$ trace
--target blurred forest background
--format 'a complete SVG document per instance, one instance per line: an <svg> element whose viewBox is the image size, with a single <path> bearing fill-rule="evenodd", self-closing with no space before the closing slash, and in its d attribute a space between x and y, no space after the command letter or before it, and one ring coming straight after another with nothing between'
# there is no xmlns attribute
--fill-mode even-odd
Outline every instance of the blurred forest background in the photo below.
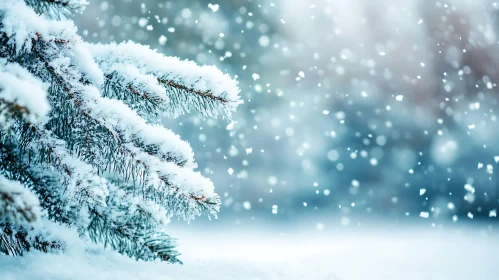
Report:
<svg viewBox="0 0 499 280"><path fill-rule="evenodd" d="M170 1L160 0L91 0L86 12L75 17L80 33L87 41L104 42L133 40L150 46L165 54L195 61L199 64L214 64L238 80L245 103L239 107L232 124L226 120L206 120L192 114L166 121L166 125L192 144L201 172L213 180L223 202L220 217L235 223L265 220L288 222L312 215L331 215L342 227L356 223L357 219L375 217L396 221L427 218L430 223L456 222L473 219L495 222L498 205L499 139L497 82L499 78L499 47L498 42L499 4L491 0L450 0L442 1L410 0L290 0L282 1L252 0L209 1L197 0Z"/></svg>

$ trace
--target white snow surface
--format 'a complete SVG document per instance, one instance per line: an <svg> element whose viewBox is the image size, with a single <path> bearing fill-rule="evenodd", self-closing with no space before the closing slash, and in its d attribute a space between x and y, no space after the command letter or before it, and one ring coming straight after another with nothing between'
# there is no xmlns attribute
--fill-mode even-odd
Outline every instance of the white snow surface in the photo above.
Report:
<svg viewBox="0 0 499 280"><path fill-rule="evenodd" d="M221 280L230 279L246 280L267 279L275 280L282 279L375 280L382 279L425 280L497 279L498 271L495 256L499 248L499 236L474 230L424 228L413 228L357 229L353 231L322 231L281 234L264 230L225 230L202 232L190 230L174 233L180 238L182 257L185 265L170 265L158 262L147 263L137 262L109 251L101 252L94 255L90 253L74 252L68 255L48 255L36 252L28 253L25 257L15 258L0 256L0 279L10 280L19 279L191 279Z"/></svg>

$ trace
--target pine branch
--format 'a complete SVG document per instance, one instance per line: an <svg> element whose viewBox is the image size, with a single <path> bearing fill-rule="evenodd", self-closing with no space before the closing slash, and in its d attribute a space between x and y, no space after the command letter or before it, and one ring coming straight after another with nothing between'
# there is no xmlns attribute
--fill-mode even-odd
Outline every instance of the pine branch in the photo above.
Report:
<svg viewBox="0 0 499 280"><path fill-rule="evenodd" d="M106 79L102 91L102 95L105 97L118 99L122 101L132 109L137 111L140 116L146 119L151 123L159 124L161 120L160 116L161 112L167 111L167 106L166 108L167 100L166 96L161 88L159 94L156 93L154 89L148 91L143 84L139 84L137 80L135 83L126 81L123 76L118 73L118 71L113 72L105 75ZM152 86L149 82L146 86Z"/></svg>
<svg viewBox="0 0 499 280"><path fill-rule="evenodd" d="M226 98L221 96L216 96L209 90L205 91L197 90L193 88L189 88L186 86L173 81L160 78L158 78L158 81L162 84L167 87L169 87L185 92L184 94L191 94L200 96L202 98L210 99L216 102L226 103L230 102L234 102L235 101L230 101Z"/></svg>
<svg viewBox="0 0 499 280"><path fill-rule="evenodd" d="M162 173L156 170L162 166L168 165L175 170L185 165L185 160L181 161L169 154L161 154L156 151L160 149L155 145L144 145L135 139L133 144L122 137L123 133L112 129L106 124L91 117L92 112L82 109L80 118L77 110L75 118L79 118L85 125L86 132L84 135L88 136L90 131L105 131L107 135L99 136L97 141L92 142L100 142L106 144L100 149L94 149L91 156L86 156L85 159L94 158L100 158L102 162L106 162L105 169L98 165L102 171L118 173L125 177L125 182L127 182L132 178L136 178L137 185L146 185L144 180L145 176L139 175L150 173L152 168L147 162L155 164L156 172L166 188L161 189L157 186L150 189L151 190L158 189L158 193L170 193L172 189L176 192L180 192L181 188L173 185L169 180L168 172ZM77 94L70 93L67 95L74 103L76 108L82 106L85 102L78 99ZM60 127L54 127L54 131L58 131L64 129L71 129L71 126L67 126L63 122L53 119L54 126ZM204 196L186 195L182 194L182 196L198 201L203 201L207 199ZM59 133L61 137L72 139L71 141L78 140L74 137L63 137L66 135L73 135L70 132L66 133ZM209 208L208 205L213 205L215 202L207 202L207 204L203 205L203 209ZM167 161L165 163L157 159L158 154L160 159ZM81 154L81 150L76 150L77 154ZM134 174L130 173L129 170L135 170ZM65 83L61 78L58 82ZM170 161L174 162L174 165L169 164ZM194 173L190 176L198 177ZM108 142L104 139L112 139ZM139 147L133 146L138 143ZM110 160L109 155L113 155ZM113 166L113 162L118 164ZM139 192L144 192L142 188ZM70 146L77 146L73 144Z"/></svg>
<svg viewBox="0 0 499 280"><path fill-rule="evenodd" d="M89 3L88 1L84 0L24 0L27 4L33 8L37 13L43 13L51 17L58 19L65 18L69 17L74 14L83 12L85 8Z"/></svg>
<svg viewBox="0 0 499 280"><path fill-rule="evenodd" d="M93 149L94 153L91 157L97 157L97 153L103 153L100 158L102 162L106 161L109 162L109 153L113 151L120 153L113 156L113 159L121 159L121 161L110 161L121 163L117 168L127 167L125 159L130 159L129 163L135 165L128 169L104 169L107 171L117 171L136 170L135 176L130 176L131 174L122 173L126 179L135 178L144 178L144 176L138 176L151 169L147 162L154 162L157 168L161 166L161 162L157 161L154 156L148 156L143 150L148 150L150 154L153 149L160 150L152 144L145 149L145 146L140 142L140 138L135 138L134 144L144 147L141 152L140 147L135 148L128 140L121 137L124 133L111 128L106 124L91 115L97 115L90 109L81 109L81 117L79 117L79 111L71 112L76 114L73 118L78 118L88 130L83 134L88 136L93 124L98 127L93 130L100 131L107 130L107 137L103 136L96 136L99 141L93 141L104 143L107 149ZM89 108L83 106L90 101L83 100L81 93L73 91L68 83L61 74L57 73L37 47L42 41L33 42L33 53L37 54L38 59L44 62L47 70L52 77L52 82L68 93L64 96L70 99L76 109L81 108ZM186 195L182 193L180 197L193 200L199 203L199 207L192 213L200 214L203 210L207 210L209 214L214 214L218 209L218 197L214 197L210 199L204 195L198 196L194 194ZM163 196L163 193L170 193L172 189L176 194L181 192L182 188L171 183L168 173L158 173L159 177L166 187L162 189L157 186L149 189L151 191L159 188L159 196ZM54 125L53 130L61 137L70 141L74 141L77 139L69 132L57 133L60 130L70 130L71 126L54 117L50 123ZM168 160L174 159L177 165L182 166L186 163L177 159L169 154L164 154L159 157ZM201 177L196 173L188 174L189 180L193 177ZM186 205L193 206L195 203L176 203L173 205ZM57 114L65 118L69 114ZM186 215L187 219L192 219L193 215ZM138 185L144 185L145 181L141 180ZM65 104L67 100L62 100L58 102ZM173 165L169 166L175 170L179 170ZM142 168L138 169L136 164L141 165ZM169 165L166 161L162 166ZM173 208L175 213L181 212L174 210L178 208ZM163 127L155 127L159 130ZM115 143L110 142L113 138ZM106 164L108 168L112 165Z"/></svg>
<svg viewBox="0 0 499 280"><path fill-rule="evenodd" d="M106 171L124 175L124 180L120 179L117 183L121 185L125 182L132 182L134 186L144 186L140 189L135 188L135 193L147 199L160 203L167 209L167 216L176 215L188 220L205 213L216 216L220 202L218 196L208 198L202 195L198 196L182 192L180 188L172 184L167 174L154 175L160 178L161 185L151 185L147 183L145 175L151 172L152 167L145 163L155 161L156 168L162 163L149 153L145 153L130 143L125 143L119 133L92 117L90 112L86 109L81 109L81 115L78 110L69 113L55 111L52 113L63 117L59 119L54 118L47 124L50 125L53 121L56 125L52 129L58 136L69 140L68 147L81 157L84 148L74 149L79 146L71 142L77 141L79 135L89 136L91 131L104 131L104 135L99 137L88 146L95 146L94 143L103 143L102 147L97 146L92 151L93 155L82 157L86 160L97 158L99 153L102 161L107 163ZM74 104L72 108L86 108L80 94L71 90L70 85L55 70L46 60L45 66L52 78L52 84L51 91L60 91L56 88L60 88L68 94L63 96L66 100L60 100L58 104L66 104L69 99ZM74 127L84 127L85 133L72 133L64 132L72 128L73 118L81 121L81 124ZM37 48L41 42L39 37L37 42L33 42L32 53L37 55L38 60L44 61L44 56ZM109 155L110 148L117 152L110 160ZM201 176L194 173L186 177L190 179ZM68 108L61 106L53 106L57 108ZM30 136L26 138L37 138ZM135 172L135 176L130 176ZM70 119L66 118L71 115Z"/></svg>
<svg viewBox="0 0 499 280"><path fill-rule="evenodd" d="M164 78L158 77L151 81L150 75L145 75L137 74L137 77L131 81L127 80L126 74L122 73L115 69L114 71L106 75L106 80L102 91L104 97L116 98L122 101L133 109L137 109L143 117L148 118L149 122L158 123L160 120L160 114L166 114L173 117L189 112L193 108L204 116L216 116L217 112L225 112L229 106L224 103L234 103L237 101L230 101L226 98L214 95L211 91L202 91L194 89ZM152 85L157 85L162 87L161 89L153 88ZM227 111L225 117L230 117L230 111ZM129 65L125 66L121 67L135 67ZM153 120L148 116L154 116Z"/></svg>
<svg viewBox="0 0 499 280"><path fill-rule="evenodd" d="M0 98L0 122L2 125L0 128L8 132L8 128L15 122L15 120L20 118L24 115L29 115L30 113L29 109L27 107L23 106L20 105L15 102L11 102Z"/></svg>
<svg viewBox="0 0 499 280"><path fill-rule="evenodd" d="M220 116L230 119L232 111L242 102L238 96L239 90L235 81L212 66L198 66L193 62L180 60L173 57L166 57L144 46L138 45L130 42L120 44L98 45L88 45L99 65L105 74L107 80L103 92L105 96L120 99L128 105L141 111L141 115L149 115L155 108L155 117L159 114L166 114L172 118L192 111L196 111L205 117L215 117ZM133 96L140 96L142 100L139 99Z"/></svg>
<svg viewBox="0 0 499 280"><path fill-rule="evenodd" d="M72 103L75 108L80 106L87 111L82 114L90 119L102 121L103 120L112 120L116 117L113 125L103 124L102 127L111 130L119 129L121 124L126 129L133 128L134 123L140 122L140 118L135 118L131 124L123 124L122 121L130 118L134 113L127 106L120 106L120 111L110 111L106 108L114 108L120 104L100 98L98 93L92 92L92 88L83 84L83 78L72 65L63 66L61 65L61 61L54 62L64 58L49 58L57 54L59 57L73 45L78 43L78 39L73 38L70 45L68 39L58 39L53 43L45 43L42 36L36 33L36 39L32 37L31 48L31 52L35 57L30 59L37 59L44 63L47 71L37 72L39 76L51 77L52 85L51 89L54 89L54 83L68 93L68 94L61 97L72 99ZM53 118L47 125L54 124L53 131L61 138L67 141L71 151L73 146L71 142L74 138L71 134L71 127L67 126L68 122L67 118L75 112L64 112L55 114L59 118ZM178 142L173 147L178 147L184 145L177 136L161 127L150 127L145 124L141 124L139 130L135 129L138 134L144 134L143 129L147 129L147 136L161 136L170 133L168 137ZM192 159L192 152L186 143L183 151L187 151ZM195 197L201 200L206 200L210 197L204 194ZM204 180L208 185L208 189L211 193L213 188L211 182ZM168 152L168 145L172 145L169 140L161 145L167 144L164 149ZM55 107L68 108L64 100L60 100L64 106L53 106ZM79 121L75 116L71 116L70 122ZM27 61L26 57L18 57L17 61ZM62 66L57 70L51 65L52 63ZM109 143L110 139L100 138L105 144ZM88 126L88 123L83 122L78 127L83 127ZM190 174L183 172L179 174L184 174L188 177ZM126 135L125 131L121 131L121 135ZM159 138L157 143L161 144L162 140ZM181 186L177 186L178 190L183 190ZM145 139L141 137L134 139L139 139L143 141ZM67 74L69 81L64 80ZM60 73L60 71L68 71L68 73ZM120 143L126 143L130 141L120 141ZM75 79L81 80L75 84ZM157 133L163 130L163 134ZM212 203L208 203L207 206L212 205ZM117 132L112 135L119 135ZM180 177L180 181L185 181ZM63 41L67 43L58 43ZM139 141L135 141L135 145Z"/></svg>
<svg viewBox="0 0 499 280"><path fill-rule="evenodd" d="M94 213L92 216L92 222L89 227L89 237L96 242L103 243L106 247L108 246L122 253L139 260L148 261L158 259L172 263L182 263L178 258L179 254L176 249L176 242L168 235L156 229L157 227L150 217L135 213L127 219L123 221L109 220L104 216Z"/></svg>
<svg viewBox="0 0 499 280"><path fill-rule="evenodd" d="M176 251L172 249L167 252L158 252L156 255L151 252L144 251L140 244L149 246L147 242L154 242L147 239L140 239L142 243L135 244L137 237L121 240L127 237L123 235L122 230L127 226L119 222L120 216L125 210L112 212L113 207L110 205L111 209L106 219L112 227L108 226L104 235L97 238L97 232L95 228L96 222L92 218L92 222L85 228L91 235L95 242L96 241L106 238L114 239L121 238L119 243L114 242L113 248L121 250L128 250L134 248L128 254L144 260L151 260L155 258L159 258L166 261L177 262L175 258L177 256ZM15 234L7 233L0 236L0 251L10 255L20 255L25 251L32 249L45 251L48 247L56 249L62 246L62 243L57 244L44 242L38 237L30 241L26 239L26 231L22 230ZM148 201L137 201L136 205L129 205L124 209L139 209L132 217L135 221L133 228L143 228L147 223L151 225L165 225L168 216L166 212L157 212L162 214L154 216L150 214L156 212L146 208L148 204ZM57 199L57 204L46 207L52 210L50 216L69 224L75 223L75 219L69 219L61 207L66 208L68 205L62 202L61 197L56 197L50 198L43 192L39 194L44 198L45 202ZM1 164L6 164L10 162L15 165L19 164L21 158L13 156L9 157L0 153ZM107 212L101 207L96 208L93 205L92 211L94 216L105 217ZM123 202L132 200L120 197L110 204L119 204L123 208ZM69 175L73 176L74 172L69 165L61 168ZM13 169L19 169L5 166L1 169L15 173ZM92 207L92 204L87 204L76 201L75 204ZM25 167L21 167L24 174L28 169ZM115 188L112 192L115 196L118 192ZM154 247L162 247L156 241ZM29 165L33 165L36 161L32 159ZM20 146L25 149L26 143L24 143ZM57 150L52 147L48 147L49 150ZM46 155L42 158L51 158ZM139 255L136 255L137 252L143 252ZM7 143L4 139L1 143ZM5 147L0 150L5 151ZM28 177L26 173L23 177ZM31 180L36 182L36 178ZM32 138L32 135L26 138ZM54 160L57 162L62 160Z"/></svg>
<svg viewBox="0 0 499 280"><path fill-rule="evenodd" d="M145 223L153 225L167 224L166 218L168 215L161 211L154 217L150 214L157 211L154 211L144 208L148 205L147 201L136 201L137 205L128 205L120 211L113 212L113 205L117 204L123 206L123 202L133 200L122 197L118 197L111 203L109 213L107 211L103 212L105 208L93 208L92 212L95 214L100 213L98 217L102 217L108 213L106 220L115 222L109 222L113 225L118 225L120 226L108 227L106 232L107 236L102 236L99 238L112 238L122 236L121 231L124 225L118 221L123 213L127 213L127 209L139 209L136 214L132 216L136 224L133 228L143 228ZM25 230L14 235L10 234L5 234L0 236L0 250L10 255L19 255L31 248L44 251L50 245L51 248L57 248L63 245L60 243L55 247L51 245L52 243L43 242L37 237L32 245L25 238ZM10 149L7 147L2 148L0 144L0 151L5 151L0 154L0 167L10 173L15 173L19 172L24 173L23 178L31 178L31 182L39 182L28 173L29 168L25 166L15 167L23 161L17 156L13 155L12 146ZM53 214L49 215L70 224L75 222L71 220L61 218L66 216L61 208L61 202L59 197L56 204L45 207L53 210L48 212ZM87 226L86 230L95 235L96 233L94 228L95 222L92 220L91 224ZM55 197L51 198L42 191L40 194L44 198L43 202L53 201ZM142 253L140 259L149 260L154 259L151 254ZM133 245L125 242L131 242L136 239L131 239L118 244L129 244L120 250L125 250ZM69 174L73 173L69 167L65 167L64 170ZM140 251L139 245L134 245L134 252ZM168 256L175 257L174 251L171 251ZM40 190L46 190L46 188L35 187L34 189ZM171 258L161 257L157 255L164 260L174 260ZM118 192L115 188L112 192L115 196ZM8 143L4 138L0 143ZM32 160L29 165L33 165L36 162ZM97 241L97 237L93 236L94 241ZM26 146L23 143L22 147Z"/></svg>
<svg viewBox="0 0 499 280"><path fill-rule="evenodd" d="M92 167L85 163L74 158L67 152L64 141L54 138L49 131L30 125L24 127L19 143L19 154L23 157L22 160L28 165L34 165L51 169L59 184L47 186L35 190L44 201L51 201L54 205L50 208L49 215L62 222L75 224L81 227L86 227L86 222L85 211L80 211L89 208L104 207L109 184L105 179L97 175Z"/></svg>
<svg viewBox="0 0 499 280"><path fill-rule="evenodd" d="M57 200L55 196L56 192L53 192L51 186L58 184L54 175L41 172L42 167L30 161L28 157L21 155L19 148L19 140L20 136L10 132L2 133L0 130L0 176L5 176L7 179L17 181L21 183L27 188L38 195L38 197L44 198L39 202L44 209L50 209L48 212L50 216L62 216L61 205L56 204ZM24 126L24 124L14 126L16 131L18 126Z"/></svg>
<svg viewBox="0 0 499 280"><path fill-rule="evenodd" d="M0 223L0 253L12 256L18 256L23 255L26 251L36 250L44 252L55 251L61 251L65 245L55 240L46 239L48 238L42 234L33 235L28 233L34 229L30 228L27 229L23 227L15 226L9 223Z"/></svg>
<svg viewBox="0 0 499 280"><path fill-rule="evenodd" d="M64 96L58 101L60 105L69 102L77 109L75 113L81 113L83 118L82 122L99 126L107 131L107 136L115 139L117 143L126 143L133 142L137 147L141 148L151 154L155 155L164 160L174 162L180 166L183 166L192 162L193 158L192 152L188 144L180 140L175 134L161 126L148 126L144 123L142 127L162 133L167 137L163 139L159 139L158 143L148 143L147 145L140 135L143 131L139 130L128 139L123 137L126 133L118 125L111 126L106 124L103 117L99 118L99 112L93 112L87 105L92 100L85 100L82 93L72 89L71 85L62 75L58 73L46 58L46 55L41 52L37 49L37 45L44 43L41 40L33 42L32 49L40 61L44 62L46 68L52 79L52 91L55 87L59 87L68 94ZM51 122L57 131L61 129L69 129L59 118L53 118ZM179 152L173 151L168 151L168 148L162 148L161 144L170 144L171 139L175 141L174 145L182 147ZM72 137L63 137L66 139L75 139ZM68 115L64 114L60 117L65 117ZM132 112L127 112L129 116ZM157 134L161 137L161 133ZM98 96L93 97L98 98Z"/></svg>
<svg viewBox="0 0 499 280"><path fill-rule="evenodd" d="M12 116L19 115L28 114L30 113L29 109L25 106L22 106L15 102L11 102L4 99L0 98L0 114L8 114Z"/></svg>

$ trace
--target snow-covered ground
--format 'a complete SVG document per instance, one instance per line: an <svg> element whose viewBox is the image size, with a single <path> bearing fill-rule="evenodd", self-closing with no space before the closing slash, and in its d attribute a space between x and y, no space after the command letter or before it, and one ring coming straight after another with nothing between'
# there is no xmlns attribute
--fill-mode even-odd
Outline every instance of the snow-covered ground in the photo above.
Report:
<svg viewBox="0 0 499 280"><path fill-rule="evenodd" d="M200 279L215 280L234 279L245 280L268 279L307 279L354 280L401 279L406 280L415 279L456 280L467 279L494 280L499 279L499 267L497 263L497 252L499 252L499 235L486 230L449 228L443 229L413 227L383 228L342 231L316 231L281 234L273 230L235 229L231 231L209 231L202 234L197 229L189 232L188 227L174 233L180 237L180 248L184 265L169 265L161 263L148 263L136 262L111 252L95 255L76 251L68 255L50 255L32 252L23 258L15 258L0 256L0 279L140 279Z"/></svg>

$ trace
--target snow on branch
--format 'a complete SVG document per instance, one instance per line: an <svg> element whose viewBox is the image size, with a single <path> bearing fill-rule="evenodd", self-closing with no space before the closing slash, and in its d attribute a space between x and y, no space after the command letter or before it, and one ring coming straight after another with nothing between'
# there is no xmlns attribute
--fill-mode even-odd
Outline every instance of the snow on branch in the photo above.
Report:
<svg viewBox="0 0 499 280"><path fill-rule="evenodd" d="M129 143L125 145L121 145L120 152L128 152L128 158L133 158L135 162L142 165L148 175L156 173L161 180L152 180L154 186L156 182L164 181L161 183L172 187L176 192L184 194L189 193L189 197L195 200L209 202L211 198L217 198L212 182L190 169L197 167L193 162L193 154L189 145L168 129L158 125L150 125L127 106L118 100L102 98L95 87L82 85L76 82L78 76L67 59L59 57L48 63L47 68L59 85L66 89L73 89L66 95L73 99L75 107L81 107L83 118L87 119L87 125L93 122L109 130L111 135L119 139L118 143ZM155 146L169 158L177 159L175 163L162 161L153 155L145 152L145 147ZM106 152L97 149L95 153ZM134 147L130 142L140 147ZM184 168L180 168L179 161L181 164ZM216 203L208 203L211 205Z"/></svg>
<svg viewBox="0 0 499 280"><path fill-rule="evenodd" d="M121 103L101 98L97 88L90 86L84 86L79 80L89 77L93 77L92 81L99 85L103 75L84 48L79 37L75 34L64 34L57 28L51 29L46 26L51 26L46 19L40 19L43 23L36 22L30 31L34 36L17 36L17 33L6 28L2 28L13 45L18 49L22 46L31 45L24 50L30 54L34 53L40 61L44 62L51 75L57 75L56 79L61 87L66 90L81 107L87 110L86 113L100 121L105 126L112 127L122 132L126 138L121 142L129 142L132 137L136 138L146 146L157 145L160 152L171 155L181 161L192 165L193 154L190 146L169 130L160 126L150 126L132 110ZM12 15L12 25L23 24L15 14L23 9L17 10L12 9L8 15ZM70 56L62 53L70 48L77 54ZM35 26L39 26L46 31L40 32ZM60 38L56 35L65 35ZM61 21L53 21L59 23ZM81 93L89 93L85 95Z"/></svg>
<svg viewBox="0 0 499 280"><path fill-rule="evenodd" d="M38 199L37 197L20 183L16 181L11 181L0 174L0 221L6 221L18 224L29 223L36 221L41 215L41 210Z"/></svg>
<svg viewBox="0 0 499 280"><path fill-rule="evenodd" d="M106 205L106 198L109 192L108 187L110 183L104 178L100 177L92 166L74 157L68 153L65 142L52 136L49 131L33 126L26 128L22 136L23 141L20 142L21 153L27 156L31 154L36 156L30 156L31 163L52 168L57 175L60 185L55 186L49 193L66 209L81 209L83 205L89 207L102 206Z"/></svg>
<svg viewBox="0 0 499 280"><path fill-rule="evenodd" d="M168 157L176 159L176 162L183 162L183 165L193 166L193 153L190 145L182 140L170 130L160 125L150 125L134 111L120 101L106 98L102 98L96 88L89 87L82 91L85 104L85 108L92 117L108 126L112 127L119 132L123 138L123 142L132 142L143 147L154 145L159 150L157 151Z"/></svg>
<svg viewBox="0 0 499 280"><path fill-rule="evenodd" d="M103 73L102 72L82 43L81 37L76 34L77 29L72 21L66 20L48 20L42 15L37 14L21 0L0 0L0 15L1 23L0 28L9 45L15 50L18 55L24 53L30 53L38 50L33 46L38 43L50 44L53 50L58 50L53 46L63 45L67 48L71 48L71 62L78 66L78 71L85 76L85 78L97 85L101 85L104 81Z"/></svg>
<svg viewBox="0 0 499 280"><path fill-rule="evenodd" d="M24 50L29 51L32 45L32 40L37 40L39 36L49 41L57 40L62 41L70 41L74 39L76 35L76 27L69 21L55 21L48 20L42 15L37 14L33 9L29 7L21 0L0 0L0 4L2 29L7 35L9 37L13 38L12 43L18 51ZM36 3L41 1L32 1Z"/></svg>
<svg viewBox="0 0 499 280"><path fill-rule="evenodd" d="M159 115L169 110L168 105L168 99L166 89L160 85L156 77L151 74L142 74L138 68L134 65L123 63L115 63L109 68L105 74L106 78L104 86L102 90L102 95L106 97L120 99L132 109L137 110L137 113L151 123L160 123L161 119Z"/></svg>
<svg viewBox="0 0 499 280"><path fill-rule="evenodd" d="M229 119L232 113L242 101L239 96L239 91L236 81L213 66L199 66L191 61L183 61L175 57L166 57L149 48L150 47L128 42L119 44L89 44L89 48L105 74L109 84L119 84L119 89L108 87L103 93L110 97L119 98L126 102L130 102L130 96L138 95L153 98L143 98L143 102L148 102L150 106L156 106L159 111L173 117L195 110L204 116L213 117L221 116ZM124 67L124 65L134 65Z"/></svg>
<svg viewBox="0 0 499 280"><path fill-rule="evenodd" d="M142 166L144 172L150 176L147 180L157 189L163 190L158 184L170 186L177 192L183 194L188 193L194 199L204 201L216 197L211 181L203 177L197 172L190 170L196 166L193 162L193 154L190 146L171 131L161 126L149 125L132 110L120 101L101 97L95 87L72 84L73 88L80 89L74 92L69 92L68 96L74 99L75 107L81 107L82 119L86 121L87 126L93 123L109 131L108 137L112 136L122 143L117 151L126 158L133 159L133 164ZM64 85L69 77L66 73L58 71L67 67L57 62L57 67L48 68L65 88L70 88ZM146 148L152 145L156 146L164 155L178 160L173 162L160 160L157 155L146 152ZM101 153L104 158L108 153L104 150L95 150L94 153ZM134 145L143 146L142 150ZM74 77L74 72L69 76Z"/></svg>
<svg viewBox="0 0 499 280"><path fill-rule="evenodd" d="M4 61L0 61L0 128L7 129L13 120L13 115L20 115L26 122L35 123L46 116L50 110L50 106L47 99L47 85L32 75L26 70L19 65L14 63L7 63Z"/></svg>
<svg viewBox="0 0 499 280"><path fill-rule="evenodd" d="M62 225L51 223L45 218L41 217L36 224L21 226L10 223L9 222L5 223L0 222L0 252L10 256L18 256L22 255L26 252L34 249L45 252L54 252L67 249L64 242L68 236L68 229Z"/></svg>
<svg viewBox="0 0 499 280"><path fill-rule="evenodd" d="M124 171L124 177L121 181L129 181L129 172L135 172L134 178L140 177L139 173L144 175L135 182L137 186L149 186L149 191L154 199L160 194L173 192L189 202L175 203L175 205L182 205L183 208L175 207L169 209L179 214L186 219L190 219L205 212L214 215L218 209L219 199L215 193L212 182L190 169L196 167L192 160L192 152L189 145L181 140L174 134L162 126L155 126L149 125L133 111L118 100L102 98L95 87L78 84L71 82L77 74L68 69L72 65L63 65L66 60L62 59L49 63L48 70L61 87L69 90L67 96L73 100L75 107L82 111L74 112L82 115L79 119L85 123L87 127L98 126L107 130L107 137L115 139L120 146L111 150L120 153L110 162L108 157L109 153L106 148L93 150L96 154L100 154L101 162L106 162L106 171ZM149 152L145 152L145 146L155 145L173 158L183 158L183 163L164 161ZM145 189L134 187L141 194ZM65 128L57 128L54 130L58 131ZM87 131L86 136L92 136ZM112 166L115 162L119 166ZM163 202L174 203L167 200ZM139 141L134 141L137 136ZM134 145L142 146L142 149ZM76 90L71 92L70 88ZM134 166L132 169L127 166ZM64 122L56 122L60 124ZM123 167L127 169L119 169Z"/></svg>

